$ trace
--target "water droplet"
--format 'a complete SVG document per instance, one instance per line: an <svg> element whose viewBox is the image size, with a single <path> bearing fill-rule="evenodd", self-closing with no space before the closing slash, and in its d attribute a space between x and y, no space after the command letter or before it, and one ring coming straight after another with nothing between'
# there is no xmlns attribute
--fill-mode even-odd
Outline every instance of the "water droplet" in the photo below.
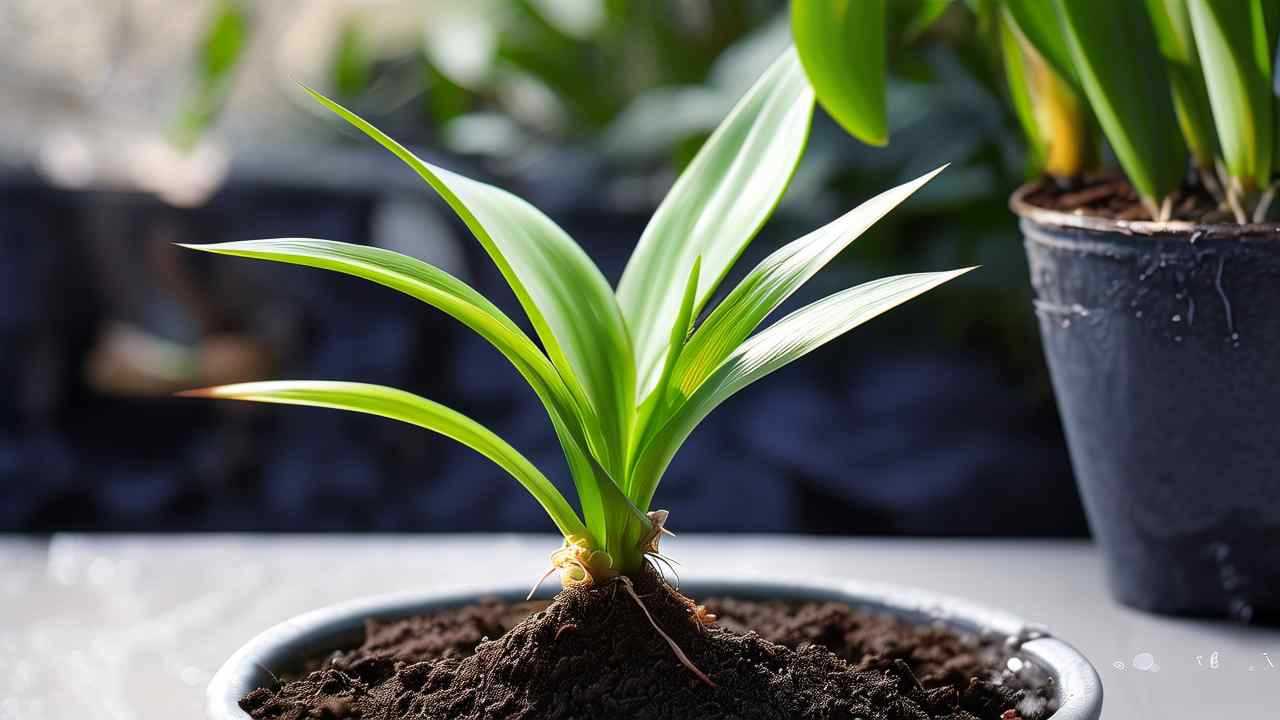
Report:
<svg viewBox="0 0 1280 720"><path fill-rule="evenodd" d="M1174 314L1171 318L1172 322L1181 322L1182 318L1183 317L1179 314Z"/></svg>
<svg viewBox="0 0 1280 720"><path fill-rule="evenodd" d="M1063 318L1060 322L1060 326L1065 329L1071 327L1071 320L1068 318Z"/></svg>

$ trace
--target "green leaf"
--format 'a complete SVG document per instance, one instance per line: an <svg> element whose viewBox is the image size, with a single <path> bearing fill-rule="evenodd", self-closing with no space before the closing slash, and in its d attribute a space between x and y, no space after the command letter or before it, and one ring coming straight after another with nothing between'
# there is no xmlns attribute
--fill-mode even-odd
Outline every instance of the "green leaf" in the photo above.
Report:
<svg viewBox="0 0 1280 720"><path fill-rule="evenodd" d="M214 15L200 40L196 68L195 87L190 96L182 102L178 116L169 131L169 138L182 149L191 149L216 120L224 109L234 81L236 69L244 56L251 30L251 18L250 9L243 0L221 0L217 5Z"/></svg>
<svg viewBox="0 0 1280 720"><path fill-rule="evenodd" d="M915 7L910 9L910 18L906 25L903 35L904 41L908 43L916 41L936 23L951 5L952 0L917 0Z"/></svg>
<svg viewBox="0 0 1280 720"><path fill-rule="evenodd" d="M906 275L875 280L835 294L797 310L751 338L734 350L678 408L639 453L632 495L641 509L648 509L659 479L677 450L692 431L714 408L745 387L859 325L898 305L973 268L952 271Z"/></svg>
<svg viewBox="0 0 1280 720"><path fill-rule="evenodd" d="M719 304L699 327L681 353L675 373L676 384L668 391L689 396L734 349L754 331L764 319L859 236L940 172L942 167L919 178L879 194L838 219L811 233L782 247L761 261Z"/></svg>
<svg viewBox="0 0 1280 720"><path fill-rule="evenodd" d="M887 29L885 0L793 0L791 4L791 28L797 51L821 104L850 134L871 145L884 146L888 140L886 97L886 39Z"/></svg>
<svg viewBox="0 0 1280 720"><path fill-rule="evenodd" d="M657 381L652 384L653 389L640 405L637 423L633 431L637 439L632 442L632 449L640 447L653 428L653 419L660 410L662 402L667 394L668 384L687 341L695 318L693 312L701 265L701 257L697 257L686 281L680 308L672 327L666 356L660 368ZM626 490L630 498L633 482L629 474Z"/></svg>
<svg viewBox="0 0 1280 720"><path fill-rule="evenodd" d="M1027 141L1029 161L1029 175L1037 175L1044 171L1048 152L1048 140L1041 131L1031 88L1031 82L1034 71L1025 53L1014 22L1007 11L999 13L999 29L1002 63L1014 111Z"/></svg>
<svg viewBox="0 0 1280 720"><path fill-rule="evenodd" d="M1096 161L1091 123L1081 100L1073 89L1024 35L1007 8L999 13L999 32L1006 76L1015 110L1027 136L1029 148L1029 168L1033 175L1042 173L1061 178L1076 177Z"/></svg>
<svg viewBox="0 0 1280 720"><path fill-rule="evenodd" d="M624 467L634 410L636 372L628 333L612 289L593 262L563 230L529 203L506 191L456 174L426 162L339 104L308 88L315 99L391 151L414 170L444 199L474 234L512 288L549 355L572 392L592 414L587 425L591 450L606 468L619 477Z"/></svg>
<svg viewBox="0 0 1280 720"><path fill-rule="evenodd" d="M1074 85L1078 82L1074 59L1055 5L1056 0L1003 0L1005 9L1012 18L1018 29L1057 74ZM1120 0L1120 2L1129 2L1132 0Z"/></svg>
<svg viewBox="0 0 1280 720"><path fill-rule="evenodd" d="M338 95L344 97L353 97L368 90L374 70L374 60L371 56L363 29L357 17L353 16L343 22L330 64L329 74L334 87Z"/></svg>
<svg viewBox="0 0 1280 720"><path fill-rule="evenodd" d="M1265 17L1268 42L1268 46L1274 49L1271 67L1272 113L1272 173L1280 166L1280 84L1276 81L1280 80L1280 49L1280 3L1275 0L1266 1L1263 8Z"/></svg>
<svg viewBox="0 0 1280 720"><path fill-rule="evenodd" d="M682 299L673 278L680 277L701 255L701 270L694 315L704 306L728 270L773 211L790 180L806 143L814 98L793 50L787 52L763 75L706 142L663 201L643 233L619 283L617 296L633 340L638 377L650 382L657 377L655 370L665 354ZM646 397L652 388L641 383L635 397Z"/></svg>
<svg viewBox="0 0 1280 720"><path fill-rule="evenodd" d="M1153 209L1180 184L1187 167L1186 147L1181 137L1169 90L1169 82L1159 52L1149 16L1139 0L1055 0L1081 86L1121 165L1149 209ZM1123 58L1116 57L1119 48L1123 48Z"/></svg>
<svg viewBox="0 0 1280 720"><path fill-rule="evenodd" d="M218 254L279 262L334 271L372 281L416 298L450 315L488 341L506 357L531 386L546 408L564 449L586 521L596 535L603 539L607 533L606 518L599 482L602 476L588 457L587 421L555 368L531 339L503 312L467 284L446 272L420 260L380 248L313 239L289 238L232 242L210 245L185 245L192 249Z"/></svg>
<svg viewBox="0 0 1280 720"><path fill-rule="evenodd" d="M182 393L186 396L332 408L380 416L419 426L451 438L477 451L504 469L532 494L566 537L573 535L594 539L572 508L550 481L520 453L488 429L471 419L443 405L398 389L362 383L327 381L272 381L221 386Z"/></svg>
<svg viewBox="0 0 1280 720"><path fill-rule="evenodd" d="M1214 120L1228 173L1246 190L1253 190L1270 184L1272 156L1272 123L1273 99L1270 85L1272 57L1261 0L1187 0L1195 40L1203 68Z"/></svg>
<svg viewBox="0 0 1280 720"><path fill-rule="evenodd" d="M1175 109L1180 127L1198 167L1212 169L1217 151L1217 142L1210 103L1191 26L1186 0L1147 0L1148 9L1161 53L1167 61Z"/></svg>

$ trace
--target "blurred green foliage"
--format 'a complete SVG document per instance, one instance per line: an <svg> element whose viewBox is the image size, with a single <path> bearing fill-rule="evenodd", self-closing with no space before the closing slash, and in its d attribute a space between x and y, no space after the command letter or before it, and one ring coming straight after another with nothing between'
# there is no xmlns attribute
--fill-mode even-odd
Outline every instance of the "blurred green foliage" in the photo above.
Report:
<svg viewBox="0 0 1280 720"><path fill-rule="evenodd" d="M192 92L182 105L178 116L170 131L171 142L182 148L191 148L219 116L229 94L236 70L247 46L250 30L249 9L243 0L220 0L211 16L210 22L199 44Z"/></svg>

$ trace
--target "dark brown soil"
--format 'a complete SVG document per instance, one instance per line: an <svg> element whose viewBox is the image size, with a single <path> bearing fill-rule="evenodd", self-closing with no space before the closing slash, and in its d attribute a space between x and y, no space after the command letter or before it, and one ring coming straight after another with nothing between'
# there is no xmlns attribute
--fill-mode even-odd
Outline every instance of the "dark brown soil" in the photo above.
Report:
<svg viewBox="0 0 1280 720"><path fill-rule="evenodd" d="M1152 220L1151 216L1139 200L1136 192L1125 178L1113 175L1097 175L1063 181L1043 180L1023 198L1030 204L1042 208L1103 218L1122 220ZM1230 212L1219 209L1218 204L1206 190L1198 185L1186 184L1173 195L1171 220L1210 224L1235 222Z"/></svg>
<svg viewBox="0 0 1280 720"><path fill-rule="evenodd" d="M717 685L710 688L682 666L631 597L616 583L598 589L565 591L553 603L506 604L494 601L396 622L367 624L365 642L357 649L332 655L303 677L250 693L240 705L258 720L335 720L629 718L685 720L692 719L1036 720L1052 712L1049 686L1008 671L1003 638L985 640L857 611L838 603L759 603L723 598L708 600L707 609L721 616L714 627L697 623L689 600L650 576L635 587L655 620Z"/></svg>

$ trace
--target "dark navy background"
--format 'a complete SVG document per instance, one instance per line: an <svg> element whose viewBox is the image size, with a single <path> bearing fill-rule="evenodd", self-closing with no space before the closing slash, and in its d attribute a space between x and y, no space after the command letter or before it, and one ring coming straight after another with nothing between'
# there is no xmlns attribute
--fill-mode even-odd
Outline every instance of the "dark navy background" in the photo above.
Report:
<svg viewBox="0 0 1280 720"><path fill-rule="evenodd" d="M288 235L369 243L373 215L385 198L375 193L323 191L233 182L204 207L180 211L143 196L55 190L34 181L14 181L0 190L0 530L530 531L552 527L533 501L501 471L469 450L416 428L376 418L325 410L106 395L85 380L86 356L122 306L119 288L103 282L102 247L127 266L152 243L209 242ZM1086 532L1057 421L1041 369L1019 367L978 323L949 330L944 310L983 301L980 286L957 283L914 301L753 386L714 412L678 456L656 497L677 530L954 535L1072 535ZM380 286L317 270L184 252L181 261L226 316L221 331L267 337L279 355L274 377L359 380L399 386L456 407L496 430L567 489L563 461L542 407L501 355L439 312ZM595 256L614 281L646 219L643 212L610 212L545 195L539 203ZM126 283L134 320L181 341L191 325L144 273ZM497 274L455 221L442 224L464 260L465 276L516 317L521 316ZM855 263L835 266L818 277L806 298L870 277ZM782 219L759 237L741 264L742 269L800 231ZM1006 252L1022 257L1011 218ZM892 273L945 267L935 264L893 267ZM1032 322L1029 306L1007 310ZM1039 361L1031 340L1024 355Z"/></svg>

